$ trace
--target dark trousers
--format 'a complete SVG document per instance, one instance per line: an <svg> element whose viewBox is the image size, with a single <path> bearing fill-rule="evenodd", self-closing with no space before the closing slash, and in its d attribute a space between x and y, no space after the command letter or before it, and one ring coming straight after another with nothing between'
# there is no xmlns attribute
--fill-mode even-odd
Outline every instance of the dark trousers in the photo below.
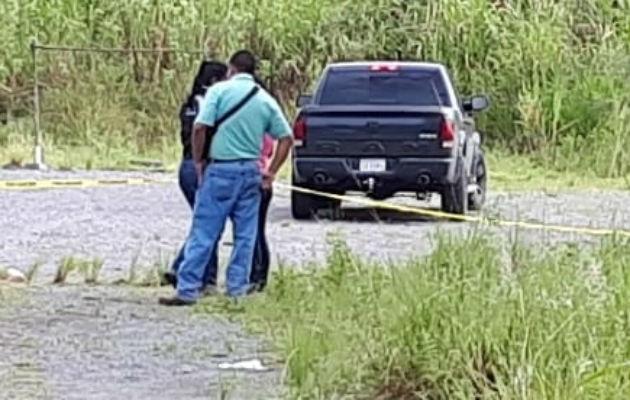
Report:
<svg viewBox="0 0 630 400"><path fill-rule="evenodd" d="M258 218L258 228L256 244L254 252L253 263L250 278L250 282L257 285L261 291L267 284L270 263L270 253L266 236L266 225L267 215L272 196L272 189L266 190L262 189L262 192Z"/></svg>
<svg viewBox="0 0 630 400"><path fill-rule="evenodd" d="M265 233L266 222L266 218L272 195L272 190L262 190L262 194L258 216L258 228L256 241L250 276L250 283L258 285L260 289L264 288L267 284L270 262L270 253ZM184 159L180 165L179 174L179 186L191 209L194 208L195 199L198 187L198 183L194 163L191 159ZM218 264L217 245L213 250L205 271L204 280L204 285L216 285L218 270ZM172 265L173 272L176 275L184 259L185 243L181 248Z"/></svg>

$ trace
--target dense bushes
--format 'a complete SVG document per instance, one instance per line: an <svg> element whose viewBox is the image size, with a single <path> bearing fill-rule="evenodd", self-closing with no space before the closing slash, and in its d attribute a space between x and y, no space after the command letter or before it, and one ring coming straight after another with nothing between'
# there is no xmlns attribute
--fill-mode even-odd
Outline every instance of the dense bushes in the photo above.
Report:
<svg viewBox="0 0 630 400"><path fill-rule="evenodd" d="M205 48L209 55L224 58L235 49L248 46L264 58L263 72L287 102L300 90L306 89L327 61L346 59L402 58L416 60L435 60L448 64L463 93L486 91L493 97L493 109L484 118L483 128L490 144L534 155L542 164L562 169L591 169L601 176L628 175L629 142L626 126L630 120L628 97L630 90L628 63L630 32L626 17L628 1L598 0L443 0L437 1L375 0L371 1L293 0L220 0L163 2L144 0L115 1L93 0L18 1L6 0L0 6L0 35L3 39L0 81L14 87L26 84L31 78L29 40L36 35L40 42L103 46ZM133 138L134 145L154 145L156 138L173 137L173 110L186 89L195 58L187 55L88 55L48 53L42 57L46 83L57 89L50 89L45 105L50 111L46 128L61 142L84 140L86 135ZM98 94L98 108L77 112L77 99L91 99ZM108 115L116 115L114 123Z"/></svg>

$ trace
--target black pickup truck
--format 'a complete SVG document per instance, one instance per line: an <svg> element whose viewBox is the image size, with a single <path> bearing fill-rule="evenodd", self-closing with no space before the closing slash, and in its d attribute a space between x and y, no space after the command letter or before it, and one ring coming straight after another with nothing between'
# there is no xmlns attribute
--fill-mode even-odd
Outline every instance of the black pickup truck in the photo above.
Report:
<svg viewBox="0 0 630 400"><path fill-rule="evenodd" d="M382 200L404 192L413 193L421 200L432 193L439 193L443 211L463 215L470 209L480 210L485 200L487 172L479 134L476 130L473 114L489 107L489 99L483 95L463 99L458 96L447 69L442 64L409 62L352 62L330 64L325 69L313 95L302 95L298 100L298 112L293 127L296 143L292 156L293 167L292 182L295 186L338 194L359 191L374 199ZM297 219L309 219L320 209L339 207L341 202L292 191L292 216Z"/></svg>

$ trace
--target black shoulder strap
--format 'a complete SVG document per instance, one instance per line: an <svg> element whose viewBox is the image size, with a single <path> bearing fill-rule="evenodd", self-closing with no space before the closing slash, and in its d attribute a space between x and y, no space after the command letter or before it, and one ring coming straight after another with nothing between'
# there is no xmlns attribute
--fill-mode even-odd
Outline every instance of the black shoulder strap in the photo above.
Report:
<svg viewBox="0 0 630 400"><path fill-rule="evenodd" d="M217 132L220 125L237 112L244 106L257 94L260 88L256 84L248 93L245 97L223 115L216 120L214 126L210 129L207 130L207 132L204 144L204 151L205 159L209 159L210 148L213 136Z"/></svg>
<svg viewBox="0 0 630 400"><path fill-rule="evenodd" d="M224 115L217 119L214 125L215 131L217 131L219 126L229 118L237 112L244 106L256 95L259 90L259 86L255 85L242 100L225 113Z"/></svg>

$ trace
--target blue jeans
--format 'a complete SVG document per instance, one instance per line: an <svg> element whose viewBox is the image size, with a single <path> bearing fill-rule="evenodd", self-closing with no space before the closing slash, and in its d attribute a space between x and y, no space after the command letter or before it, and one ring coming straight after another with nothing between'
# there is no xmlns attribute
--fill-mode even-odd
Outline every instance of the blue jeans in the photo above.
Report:
<svg viewBox="0 0 630 400"><path fill-rule="evenodd" d="M177 297L184 300L196 300L202 287L206 266L211 257L211 252L216 246L223 232L226 220L230 217L233 227L234 245L227 271L226 286L228 297L238 297L246 294L249 289L249 279L258 227L258 211L260 203L262 178L256 161L237 161L233 162L214 162L207 167L202 184L197 193L191 231L185 246L184 259L178 271Z"/></svg>
<svg viewBox="0 0 630 400"><path fill-rule="evenodd" d="M195 197L198 187L197 176L193 159L183 159L180 165L179 172L179 186L191 209L194 209ZM206 284L216 285L218 260L217 251L217 246L215 246L211 253L210 258L206 266L206 270L203 281L205 286ZM184 255L185 243L181 248L172 265L172 270L176 275L184 259Z"/></svg>

